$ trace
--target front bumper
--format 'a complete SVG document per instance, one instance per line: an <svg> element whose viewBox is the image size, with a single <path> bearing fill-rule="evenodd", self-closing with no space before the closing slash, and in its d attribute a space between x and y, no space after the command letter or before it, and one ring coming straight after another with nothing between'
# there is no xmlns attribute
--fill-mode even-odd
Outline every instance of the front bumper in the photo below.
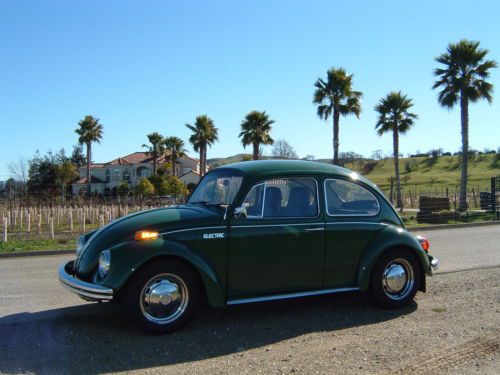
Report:
<svg viewBox="0 0 500 375"><path fill-rule="evenodd" d="M113 300L113 289L108 288L97 284L88 283L77 278L74 274L74 260L61 265L58 272L59 280L63 286L84 299L90 301L94 301Z"/></svg>

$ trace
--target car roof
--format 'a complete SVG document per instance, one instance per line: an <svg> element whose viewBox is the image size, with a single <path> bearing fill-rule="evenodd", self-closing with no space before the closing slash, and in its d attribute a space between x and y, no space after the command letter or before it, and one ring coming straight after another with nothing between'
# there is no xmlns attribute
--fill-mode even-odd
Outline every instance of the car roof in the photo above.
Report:
<svg viewBox="0 0 500 375"><path fill-rule="evenodd" d="M361 181L372 187L377 187L370 181L357 173L345 168L325 163L301 160L259 160L257 161L246 161L229 164L216 168L215 170L227 169L236 170L241 172L252 179L262 178L268 175L273 175L279 173L308 176L321 175L340 176Z"/></svg>

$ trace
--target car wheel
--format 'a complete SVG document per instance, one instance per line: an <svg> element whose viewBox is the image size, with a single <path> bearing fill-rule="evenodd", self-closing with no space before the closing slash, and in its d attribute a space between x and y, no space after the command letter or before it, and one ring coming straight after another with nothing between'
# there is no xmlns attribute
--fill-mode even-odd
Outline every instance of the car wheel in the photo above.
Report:
<svg viewBox="0 0 500 375"><path fill-rule="evenodd" d="M157 334L170 333L178 330L184 326L192 316L200 298L200 286L196 275L185 265L174 260L164 260L146 266L138 272L129 285L124 301L128 314L137 325L146 333Z"/></svg>
<svg viewBox="0 0 500 375"><path fill-rule="evenodd" d="M384 308L394 309L408 305L414 298L420 284L422 276L420 266L414 255L404 250L394 250L382 255L375 265L372 273L370 286L371 294L377 304Z"/></svg>

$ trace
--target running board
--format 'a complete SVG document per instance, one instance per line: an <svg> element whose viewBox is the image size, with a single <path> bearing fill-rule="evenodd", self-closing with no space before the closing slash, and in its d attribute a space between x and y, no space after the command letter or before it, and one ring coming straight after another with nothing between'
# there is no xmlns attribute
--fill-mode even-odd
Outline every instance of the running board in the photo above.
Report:
<svg viewBox="0 0 500 375"><path fill-rule="evenodd" d="M344 292L359 291L359 288L355 287L345 287L347 288L342 288L326 289L313 291L293 293L284 294L259 297L247 298L231 300L227 300L227 305L234 305L250 303L259 302L278 300L296 298L303 297L320 295L337 293Z"/></svg>

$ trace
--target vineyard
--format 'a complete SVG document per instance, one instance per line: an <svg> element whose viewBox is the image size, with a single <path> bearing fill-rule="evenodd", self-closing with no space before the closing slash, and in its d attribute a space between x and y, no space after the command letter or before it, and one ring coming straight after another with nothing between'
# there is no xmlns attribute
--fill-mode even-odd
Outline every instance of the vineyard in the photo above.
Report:
<svg viewBox="0 0 500 375"><path fill-rule="evenodd" d="M116 219L138 211L168 206L175 202L158 198L149 200L145 202L128 201L117 199L110 199L105 201L85 200L80 198L64 203L58 203L30 205L25 201L17 199L0 201L0 252L54 249L74 249L76 238L81 234L99 228ZM446 188L435 188L423 190L414 189L403 191L403 201L405 209L400 214L407 225L411 226L492 220L491 205L489 193L477 188L471 189L467 195L469 209L465 212L458 212L458 191ZM390 190L384 193L390 198Z"/></svg>
<svg viewBox="0 0 500 375"><path fill-rule="evenodd" d="M116 219L134 212L164 206L165 204L159 201L146 204L119 204L115 203L99 204L92 203L80 205L67 205L27 206L6 202L0 203L0 230L1 236L0 251L12 251L58 249L74 249L76 238L81 234L98 228Z"/></svg>

